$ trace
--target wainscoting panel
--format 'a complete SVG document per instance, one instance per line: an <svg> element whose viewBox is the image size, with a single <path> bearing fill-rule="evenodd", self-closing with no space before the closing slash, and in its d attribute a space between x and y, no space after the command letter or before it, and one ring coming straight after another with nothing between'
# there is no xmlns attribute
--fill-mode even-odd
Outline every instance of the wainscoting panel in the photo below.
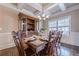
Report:
<svg viewBox="0 0 79 59"><path fill-rule="evenodd" d="M13 41L11 33L0 33L0 50L8 48L15 46L14 41Z"/></svg>
<svg viewBox="0 0 79 59"><path fill-rule="evenodd" d="M79 32L71 32L69 37L65 38L62 38L61 42L64 43L71 44L72 45L79 46Z"/></svg>

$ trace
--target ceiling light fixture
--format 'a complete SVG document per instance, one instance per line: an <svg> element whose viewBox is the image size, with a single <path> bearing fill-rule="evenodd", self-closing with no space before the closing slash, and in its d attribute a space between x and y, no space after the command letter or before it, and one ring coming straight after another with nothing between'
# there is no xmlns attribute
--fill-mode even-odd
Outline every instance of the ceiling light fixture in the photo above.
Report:
<svg viewBox="0 0 79 59"><path fill-rule="evenodd" d="M45 20L49 18L49 15L46 15L44 11L44 7L42 3L42 14L38 15L38 19L41 20Z"/></svg>

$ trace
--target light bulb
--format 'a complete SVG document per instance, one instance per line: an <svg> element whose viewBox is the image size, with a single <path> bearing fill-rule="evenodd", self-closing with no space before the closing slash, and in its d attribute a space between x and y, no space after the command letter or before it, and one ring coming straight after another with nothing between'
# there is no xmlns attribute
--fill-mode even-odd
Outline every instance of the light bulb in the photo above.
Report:
<svg viewBox="0 0 79 59"><path fill-rule="evenodd" d="M40 18L40 16L37 17Z"/></svg>
<svg viewBox="0 0 79 59"><path fill-rule="evenodd" d="M42 17L45 17L45 14L42 14Z"/></svg>
<svg viewBox="0 0 79 59"><path fill-rule="evenodd" d="M47 18L49 18L48 14L46 17Z"/></svg>
<svg viewBox="0 0 79 59"><path fill-rule="evenodd" d="M41 17L38 19L41 20Z"/></svg>
<svg viewBox="0 0 79 59"><path fill-rule="evenodd" d="M44 21L46 18L43 18Z"/></svg>

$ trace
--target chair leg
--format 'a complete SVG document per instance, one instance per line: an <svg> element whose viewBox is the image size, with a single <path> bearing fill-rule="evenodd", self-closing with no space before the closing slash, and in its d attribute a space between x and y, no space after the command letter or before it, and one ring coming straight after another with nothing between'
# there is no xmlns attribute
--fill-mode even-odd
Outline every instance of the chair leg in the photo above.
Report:
<svg viewBox="0 0 79 59"><path fill-rule="evenodd" d="M58 56L58 48L56 44L55 45L55 55Z"/></svg>
<svg viewBox="0 0 79 59"><path fill-rule="evenodd" d="M59 44L57 45L56 46L56 52L57 56L60 56L61 54L61 49Z"/></svg>
<svg viewBox="0 0 79 59"><path fill-rule="evenodd" d="M56 54L58 57L58 49L56 45Z"/></svg>
<svg viewBox="0 0 79 59"><path fill-rule="evenodd" d="M36 53L36 56L39 56L39 53Z"/></svg>
<svg viewBox="0 0 79 59"><path fill-rule="evenodd" d="M60 45L58 45L59 51L59 55L61 55L61 50Z"/></svg>

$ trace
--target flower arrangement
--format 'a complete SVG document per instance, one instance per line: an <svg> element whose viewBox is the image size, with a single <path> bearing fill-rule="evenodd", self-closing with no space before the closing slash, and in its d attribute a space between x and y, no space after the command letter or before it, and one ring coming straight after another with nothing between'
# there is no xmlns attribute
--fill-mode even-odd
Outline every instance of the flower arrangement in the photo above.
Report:
<svg viewBox="0 0 79 59"><path fill-rule="evenodd" d="M41 28L40 31L42 33L46 31L46 28Z"/></svg>

